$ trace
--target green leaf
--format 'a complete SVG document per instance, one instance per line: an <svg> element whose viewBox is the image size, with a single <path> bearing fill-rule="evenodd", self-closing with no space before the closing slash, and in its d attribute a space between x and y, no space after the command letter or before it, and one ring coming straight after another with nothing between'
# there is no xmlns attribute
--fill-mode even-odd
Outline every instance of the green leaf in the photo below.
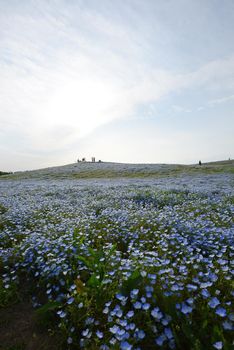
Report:
<svg viewBox="0 0 234 350"><path fill-rule="evenodd" d="M36 314L37 313L40 315L46 314L48 312L53 311L57 309L61 306L61 303L60 302L52 301L50 302L49 302L45 304L41 307L36 310Z"/></svg>
<svg viewBox="0 0 234 350"><path fill-rule="evenodd" d="M92 288L96 288L100 286L100 281L97 277L95 273L94 274L93 273L87 282L87 286Z"/></svg>
<svg viewBox="0 0 234 350"><path fill-rule="evenodd" d="M121 293L125 294L123 295L127 295L129 294L131 290L136 288L140 285L142 281L142 277L139 271L137 270L135 270L129 278L125 281L124 281L121 289Z"/></svg>

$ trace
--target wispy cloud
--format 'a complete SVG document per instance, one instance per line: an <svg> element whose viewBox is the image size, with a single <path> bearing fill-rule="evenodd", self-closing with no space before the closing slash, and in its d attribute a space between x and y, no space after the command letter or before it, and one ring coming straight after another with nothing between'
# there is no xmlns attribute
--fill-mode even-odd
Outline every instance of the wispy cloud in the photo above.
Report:
<svg viewBox="0 0 234 350"><path fill-rule="evenodd" d="M212 106L219 104L221 104L234 100L234 95L230 95L232 96L227 96L220 98L209 101L208 104Z"/></svg>

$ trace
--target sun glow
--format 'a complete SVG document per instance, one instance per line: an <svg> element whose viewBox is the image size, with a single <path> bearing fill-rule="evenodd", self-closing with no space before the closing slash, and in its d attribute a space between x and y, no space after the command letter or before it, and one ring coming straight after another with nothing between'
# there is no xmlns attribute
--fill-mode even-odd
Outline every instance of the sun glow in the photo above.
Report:
<svg viewBox="0 0 234 350"><path fill-rule="evenodd" d="M44 117L47 121L47 126L68 126L74 128L78 137L83 137L100 125L107 122L112 119L111 113L116 102L116 93L113 87L99 80L93 80L70 81L67 82L56 90L54 94L49 100L44 112Z"/></svg>

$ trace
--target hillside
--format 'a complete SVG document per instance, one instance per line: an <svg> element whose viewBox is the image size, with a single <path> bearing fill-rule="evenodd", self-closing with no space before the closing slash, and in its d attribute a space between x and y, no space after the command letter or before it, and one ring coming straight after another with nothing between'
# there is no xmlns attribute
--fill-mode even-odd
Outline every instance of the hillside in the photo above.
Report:
<svg viewBox="0 0 234 350"><path fill-rule="evenodd" d="M229 173L234 173L234 160L224 161L204 163L200 166L196 164L194 165L168 164L129 164L121 163L103 162L99 163L85 162L75 163L62 166L52 167L30 171L14 172L16 173L1 176L2 179L57 179L74 179L97 178L108 178L127 177L131 178L138 177L155 177L174 176L182 174L186 174L207 173L205 174L226 172Z"/></svg>

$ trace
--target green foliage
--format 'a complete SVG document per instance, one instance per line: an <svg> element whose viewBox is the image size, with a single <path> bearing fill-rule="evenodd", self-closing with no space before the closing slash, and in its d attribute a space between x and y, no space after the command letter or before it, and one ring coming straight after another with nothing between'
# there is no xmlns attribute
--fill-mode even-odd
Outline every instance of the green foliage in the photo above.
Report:
<svg viewBox="0 0 234 350"><path fill-rule="evenodd" d="M143 278L141 276L139 271L137 270L133 272L128 279L124 281L122 286L120 290L122 294L127 296L130 294L131 290L138 288L142 283Z"/></svg>
<svg viewBox="0 0 234 350"><path fill-rule="evenodd" d="M56 320L55 313L55 311L59 309L60 306L61 308L61 303L54 301L50 301L40 307L36 310L36 313L39 324L43 325L44 327L48 327L54 324Z"/></svg>
<svg viewBox="0 0 234 350"><path fill-rule="evenodd" d="M17 303L19 300L19 296L18 291L17 284L12 282L7 285L7 289L3 283L2 279L0 279L0 308L6 307L14 303Z"/></svg>

